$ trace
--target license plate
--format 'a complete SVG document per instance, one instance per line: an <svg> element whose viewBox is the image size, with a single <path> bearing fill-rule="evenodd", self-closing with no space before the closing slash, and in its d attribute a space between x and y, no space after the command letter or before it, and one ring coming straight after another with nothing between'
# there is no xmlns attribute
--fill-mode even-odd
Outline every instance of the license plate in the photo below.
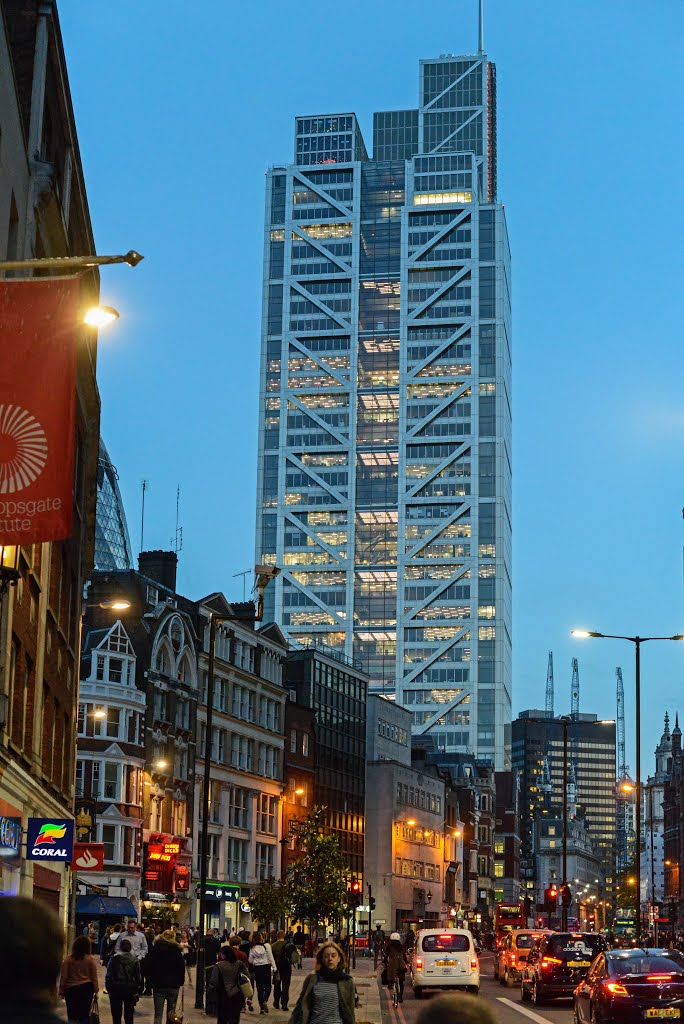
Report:
<svg viewBox="0 0 684 1024"><path fill-rule="evenodd" d="M452 971L453 970L449 967L443 967L442 970L442 974L445 975L451 975Z"/></svg>
<svg viewBox="0 0 684 1024"><path fill-rule="evenodd" d="M568 961L567 966L571 968L582 968L591 966L591 961Z"/></svg>
<svg viewBox="0 0 684 1024"><path fill-rule="evenodd" d="M665 1008L651 1008L646 1010L644 1014L646 1019L679 1018L681 1015L680 1008L676 1007L667 1007Z"/></svg>
<svg viewBox="0 0 684 1024"><path fill-rule="evenodd" d="M457 966L457 961L451 960L436 960L436 966L445 967L450 967Z"/></svg>

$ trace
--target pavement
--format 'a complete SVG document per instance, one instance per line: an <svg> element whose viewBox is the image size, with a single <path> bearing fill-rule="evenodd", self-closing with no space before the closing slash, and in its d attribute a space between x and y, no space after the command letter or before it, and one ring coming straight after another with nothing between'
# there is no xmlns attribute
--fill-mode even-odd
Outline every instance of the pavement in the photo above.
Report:
<svg viewBox="0 0 684 1024"><path fill-rule="evenodd" d="M378 973L374 971L372 958L358 957L356 967L350 972L354 978L359 998L359 1004L356 1010L356 1024L388 1024L387 999L381 992ZM313 969L314 959L304 958L302 969L293 969L287 1012L273 1008L273 995L270 996L268 1020L269 1024L287 1024L306 977ZM208 1017L203 1010L195 1009L195 970L191 968L191 981L184 985L184 1024L205 1024L209 1020L215 1020L215 1016ZM154 1015L152 997L141 996L135 1008L134 1024L153 1024ZM112 1024L109 1000L104 991L104 968L98 965L100 984L99 1006L101 1024ZM252 1013L244 1011L241 1024L256 1024L262 1019L255 999L256 1010ZM66 1022L65 1004L62 1000L57 1009L58 1015ZM180 998L176 1012L180 1011Z"/></svg>

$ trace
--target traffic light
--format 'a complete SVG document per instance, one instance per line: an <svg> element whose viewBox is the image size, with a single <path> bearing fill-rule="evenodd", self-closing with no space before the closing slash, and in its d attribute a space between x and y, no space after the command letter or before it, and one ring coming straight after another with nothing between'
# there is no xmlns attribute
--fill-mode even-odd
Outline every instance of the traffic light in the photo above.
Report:
<svg viewBox="0 0 684 1024"><path fill-rule="evenodd" d="M546 912L550 915L554 913L557 909L558 891L555 885L551 884L545 891L545 896L544 903Z"/></svg>
<svg viewBox="0 0 684 1024"><path fill-rule="evenodd" d="M362 893L362 885L360 880L354 876L352 876L350 887L348 894L349 898L349 904L352 908L356 908L361 905Z"/></svg>
<svg viewBox="0 0 684 1024"><path fill-rule="evenodd" d="M374 911L376 908L376 901L375 897L371 896L369 898L369 907L370 911Z"/></svg>
<svg viewBox="0 0 684 1024"><path fill-rule="evenodd" d="M570 887L568 884L564 884L561 889L561 895L562 907L567 908L571 906L572 900L572 892Z"/></svg>

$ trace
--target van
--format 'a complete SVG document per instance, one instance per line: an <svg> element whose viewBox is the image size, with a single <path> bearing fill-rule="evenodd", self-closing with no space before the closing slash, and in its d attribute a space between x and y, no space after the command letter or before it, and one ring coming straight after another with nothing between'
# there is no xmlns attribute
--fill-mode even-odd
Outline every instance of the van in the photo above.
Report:
<svg viewBox="0 0 684 1024"><path fill-rule="evenodd" d="M417 932L410 970L414 994L417 999L421 998L425 988L459 988L477 994L480 987L480 977L479 960L476 952L474 939L470 931L465 929L422 929Z"/></svg>

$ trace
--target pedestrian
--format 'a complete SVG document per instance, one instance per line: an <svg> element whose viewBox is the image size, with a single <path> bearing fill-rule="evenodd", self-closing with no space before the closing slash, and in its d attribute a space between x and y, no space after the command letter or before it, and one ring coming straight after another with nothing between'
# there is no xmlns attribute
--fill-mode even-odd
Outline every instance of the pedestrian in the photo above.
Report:
<svg viewBox="0 0 684 1024"><path fill-rule="evenodd" d="M137 960L142 962L147 955L148 949L147 941L144 932L138 930L135 920L129 920L126 927L126 931L120 932L116 942L114 952L120 951L122 943L125 939L130 942L131 951Z"/></svg>
<svg viewBox="0 0 684 1024"><path fill-rule="evenodd" d="M399 932L392 932L384 954L383 963L383 981L392 990L396 979L399 984L399 1001L403 1002L404 983L408 965L408 958L401 944Z"/></svg>
<svg viewBox="0 0 684 1024"><path fill-rule="evenodd" d="M247 930L243 930L238 933L241 940L240 945L240 950L244 953L249 957L249 953L251 948L250 934Z"/></svg>
<svg viewBox="0 0 684 1024"><path fill-rule="evenodd" d="M221 943L219 937L218 929L211 929L206 933L204 941L205 965L205 970L216 963L221 947Z"/></svg>
<svg viewBox="0 0 684 1024"><path fill-rule="evenodd" d="M299 952L299 966L301 970L304 953L306 938L302 930L301 926L297 926L294 934L292 940Z"/></svg>
<svg viewBox="0 0 684 1024"><path fill-rule="evenodd" d="M108 928L100 948L101 958L102 965L106 967L115 950L117 942L120 936L122 929L121 923L117 923Z"/></svg>
<svg viewBox="0 0 684 1024"><path fill-rule="evenodd" d="M320 947L316 954L315 970L305 978L300 995L288 1024L355 1024L355 985L352 977L343 970L343 952L338 945L332 942L327 942Z"/></svg>
<svg viewBox="0 0 684 1024"><path fill-rule="evenodd" d="M162 1024L165 1004L167 1008L167 1020L175 1011L179 993L184 983L185 975L185 965L180 945L175 941L175 929L170 928L162 933L155 941L149 956L147 966L147 974L153 992L154 1008L154 1024Z"/></svg>
<svg viewBox="0 0 684 1024"><path fill-rule="evenodd" d="M99 991L96 962L91 953L92 948L90 939L85 935L79 935L74 940L70 954L64 959L59 980L59 996L65 999L68 1019L76 1024L88 1024L89 1014L93 998Z"/></svg>
<svg viewBox="0 0 684 1024"><path fill-rule="evenodd" d="M273 1004L276 1009L288 1010L289 992L292 974L293 960L298 957L297 949L292 941L288 941L284 931L279 931L275 942L271 948L276 965L276 972L274 976L274 997Z"/></svg>
<svg viewBox="0 0 684 1024"><path fill-rule="evenodd" d="M220 959L212 970L207 992L208 1000L217 1007L217 1024L239 1024L240 1014L245 1004L245 999L240 986L247 978L243 964L236 954L235 948L228 944L224 944L221 949Z"/></svg>
<svg viewBox="0 0 684 1024"><path fill-rule="evenodd" d="M272 972L276 970L276 966L270 944L262 941L261 933L255 931L252 936L249 957L249 962L252 967L260 1010L261 1014L268 1013L268 1001L271 991Z"/></svg>
<svg viewBox="0 0 684 1024"><path fill-rule="evenodd" d="M251 977L251 971L248 954L244 953L241 948L241 940L239 934L232 934L228 944L233 951L238 960L243 964L245 969L244 973L253 981ZM246 997L246 1008L249 1012L253 1012L253 1003L251 998Z"/></svg>
<svg viewBox="0 0 684 1024"><path fill-rule="evenodd" d="M25 897L0 897L0 981L1 1005L0 1018L3 1024L64 1024L63 1017L56 1014L57 992L56 980L60 972L64 947L64 933L55 914L39 902Z"/></svg>
<svg viewBox="0 0 684 1024"><path fill-rule="evenodd" d="M130 940L126 938L120 941L117 952L110 959L106 974L105 984L110 1001L112 1024L121 1024L122 1010L124 1018L124 1024L133 1024L134 1009L142 983L140 961L133 952Z"/></svg>
<svg viewBox="0 0 684 1024"><path fill-rule="evenodd" d="M374 962L374 970L377 971L378 965L378 961L382 956L384 951L385 937L384 931L379 923L378 923L372 937L373 942Z"/></svg>
<svg viewBox="0 0 684 1024"><path fill-rule="evenodd" d="M421 1010L416 1019L415 1024L497 1024L497 1020L490 1007L484 1000L471 995L459 994L449 994L434 998Z"/></svg>
<svg viewBox="0 0 684 1024"><path fill-rule="evenodd" d="M147 944L147 955L141 964L141 968L143 984L143 990L142 994L145 996L152 996L152 991L147 971L149 955L156 937L154 929L150 924L144 931Z"/></svg>

